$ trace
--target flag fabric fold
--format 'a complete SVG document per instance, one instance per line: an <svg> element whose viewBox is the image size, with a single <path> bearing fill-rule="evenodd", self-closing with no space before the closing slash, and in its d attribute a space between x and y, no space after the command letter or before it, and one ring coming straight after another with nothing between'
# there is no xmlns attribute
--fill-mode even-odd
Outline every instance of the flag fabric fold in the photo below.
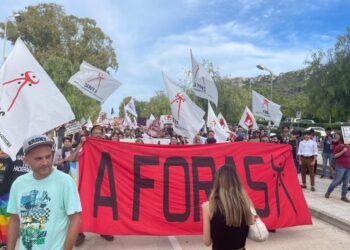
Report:
<svg viewBox="0 0 350 250"><path fill-rule="evenodd" d="M273 125L279 126L280 122L282 118L282 113L280 110L280 105L277 104L268 99L260 94L253 90L252 91L252 110L254 115L265 119L266 120L271 121L275 124Z"/></svg>
<svg viewBox="0 0 350 250"><path fill-rule="evenodd" d="M221 112L220 112L217 117L218 120L220 125L223 129L224 131L229 132L230 132L228 125L224 117Z"/></svg>
<svg viewBox="0 0 350 250"><path fill-rule="evenodd" d="M22 146L24 140L33 135L38 134L42 134L74 119L75 117L69 104L52 80L30 52L22 40L18 38L13 49L2 66L0 72L0 148L9 155L14 160L18 152Z"/></svg>
<svg viewBox="0 0 350 250"><path fill-rule="evenodd" d="M134 99L132 97L129 102L124 106L124 110L128 111L131 114L136 117L138 116L137 113L136 108L134 103Z"/></svg>
<svg viewBox="0 0 350 250"><path fill-rule="evenodd" d="M217 142L225 142L229 136L229 133L224 130L221 126L218 119L213 110L211 106L209 100L208 102L208 111L207 122L207 126L213 131L214 131Z"/></svg>
<svg viewBox="0 0 350 250"><path fill-rule="evenodd" d="M255 118L253 114L248 107L246 107L239 122L239 125L243 127L244 129L248 131L249 130L257 130L258 128Z"/></svg>
<svg viewBox="0 0 350 250"><path fill-rule="evenodd" d="M149 118L150 119L147 119L146 123L146 127L149 128L150 126L156 118L155 118L153 114L151 114Z"/></svg>
<svg viewBox="0 0 350 250"><path fill-rule="evenodd" d="M201 64L199 64L193 56L191 51L190 50L192 67L193 86L193 90L195 95L213 102L217 107L218 104L218 92L214 81L211 76Z"/></svg>
<svg viewBox="0 0 350 250"><path fill-rule="evenodd" d="M193 138L199 131L205 122L203 119L205 112L193 102L181 88L176 85L163 73L163 78L166 88L171 108L173 120L173 127L176 134L189 138Z"/></svg>
<svg viewBox="0 0 350 250"><path fill-rule="evenodd" d="M70 78L68 82L79 89L82 93L89 97L94 99L102 103L117 89L121 86L121 83L104 71L95 67L84 61L80 66L80 71L75 74Z"/></svg>

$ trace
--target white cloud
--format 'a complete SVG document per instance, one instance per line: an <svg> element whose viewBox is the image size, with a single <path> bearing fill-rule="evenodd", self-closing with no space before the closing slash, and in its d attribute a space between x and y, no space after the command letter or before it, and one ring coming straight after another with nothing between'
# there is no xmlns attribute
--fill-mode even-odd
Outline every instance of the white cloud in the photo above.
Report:
<svg viewBox="0 0 350 250"><path fill-rule="evenodd" d="M58 4L64 5L67 13L82 17L88 17L96 20L98 26L102 28L105 33L112 38L120 67L115 77L124 83L102 107L109 113L111 106L117 107L122 99L127 96L132 95L137 99L145 100L152 96L154 91L164 89L160 70L165 70L172 79L176 80L183 77L185 70L190 68L190 60L189 49L192 48L195 57L200 61L207 59L220 69L221 75L240 76L253 76L263 73L254 66L260 63L277 73L302 68L310 50L317 44L321 47L328 46L332 40L329 34L314 35L315 39L304 40L303 35L294 31L291 27L285 26L285 37L276 34L275 28L293 21L288 15L301 15L309 10L328 5L330 1L320 0L311 3L307 1L298 2L289 0L280 1L245 0L235 1L213 0L204 1L198 0L164 1L160 0L150 1L134 0L124 1L102 0L98 1L92 0L81 1L57 0ZM21 1L19 5L17 1L5 0L0 11L0 21L14 10L22 9L29 4L37 4L41 0Z"/></svg>

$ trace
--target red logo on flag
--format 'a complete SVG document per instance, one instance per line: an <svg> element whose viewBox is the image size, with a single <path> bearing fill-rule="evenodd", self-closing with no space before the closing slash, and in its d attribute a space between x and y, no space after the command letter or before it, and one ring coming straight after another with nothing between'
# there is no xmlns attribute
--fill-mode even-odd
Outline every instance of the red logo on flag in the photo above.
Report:
<svg viewBox="0 0 350 250"><path fill-rule="evenodd" d="M175 96L174 100L169 104L173 104L174 102L178 103L178 109L177 114L179 120L179 117L181 105L182 102L185 102L185 98L184 97L181 93L177 93Z"/></svg>
<svg viewBox="0 0 350 250"><path fill-rule="evenodd" d="M16 93L11 102L7 110L7 112L9 112L13 106L20 92L25 85L33 86L31 85L36 84L37 84L41 81L39 80L35 81L36 77L36 75L31 71L27 71L23 73L22 72L21 77L16 78L3 83L2 85L6 85L11 83L15 83L19 84L19 88L18 88Z"/></svg>
<svg viewBox="0 0 350 250"><path fill-rule="evenodd" d="M268 100L265 98L263 102L262 108L263 106L263 112L267 114L269 113L268 108L269 104L269 100Z"/></svg>
<svg viewBox="0 0 350 250"><path fill-rule="evenodd" d="M98 73L97 77L94 78L86 82L86 83L90 83L89 82L97 80L98 81L97 90L96 88L95 93L97 92L100 86L102 80L106 79L105 78L104 74L100 73Z"/></svg>
<svg viewBox="0 0 350 250"><path fill-rule="evenodd" d="M222 127L224 128L225 126L224 119L222 118L220 118L219 122Z"/></svg>
<svg viewBox="0 0 350 250"><path fill-rule="evenodd" d="M246 117L244 123L248 128L249 129L251 129L254 125L252 117L247 113L246 112Z"/></svg>

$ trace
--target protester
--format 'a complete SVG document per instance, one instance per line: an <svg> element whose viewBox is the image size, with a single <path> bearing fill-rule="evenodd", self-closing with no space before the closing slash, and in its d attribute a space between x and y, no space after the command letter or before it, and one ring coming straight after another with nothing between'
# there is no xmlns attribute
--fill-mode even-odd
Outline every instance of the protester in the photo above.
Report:
<svg viewBox="0 0 350 250"><path fill-rule="evenodd" d="M10 215L6 211L7 206L9 198L9 193L12 185L15 180L20 176L29 172L30 172L30 167L23 162L24 155L22 147L16 155L16 160L12 161L10 157L4 152L0 150L0 216L1 220L0 224L1 228L0 232L0 249L2 249L1 247L5 247L7 242L6 237L7 226L9 221Z"/></svg>
<svg viewBox="0 0 350 250"><path fill-rule="evenodd" d="M336 168L336 174L335 178L331 184L330 185L325 195L325 198L329 198L333 190L342 182L344 183L342 185L341 200L348 203L350 202L350 200L346 197L348 189L347 191L350 179L350 148L349 144L341 144L335 148L334 153L335 162ZM343 141L342 136L340 140L343 143Z"/></svg>
<svg viewBox="0 0 350 250"><path fill-rule="evenodd" d="M72 139L69 137L64 137L63 140L63 146L62 148L57 150L54 155L54 161L53 159L54 166L56 166L58 170L59 170L67 174L71 173L70 172L70 165L66 158L68 158L71 153L73 152L72 145Z"/></svg>
<svg viewBox="0 0 350 250"><path fill-rule="evenodd" d="M314 130L315 129L310 129L310 139L314 141L315 141L316 145L318 145L319 139ZM317 161L317 156L315 161L314 168L314 174L316 174L317 168L317 164L318 166Z"/></svg>
<svg viewBox="0 0 350 250"><path fill-rule="evenodd" d="M283 127L282 125L282 141L284 144L288 144L289 143L290 135L291 137L290 132L290 127L288 125L284 125Z"/></svg>
<svg viewBox="0 0 350 250"><path fill-rule="evenodd" d="M263 143L269 143L269 139L267 135L265 134L260 137L260 142Z"/></svg>
<svg viewBox="0 0 350 250"><path fill-rule="evenodd" d="M47 136L37 135L29 138L23 143L23 150L25 155L24 162L30 166L32 171L16 179L11 188L7 212L11 214L8 230L8 243L7 250L14 250L19 236L20 238L20 249L72 249L75 241L78 234L81 217L81 206L77 188L71 177L53 168L52 167L52 143Z"/></svg>
<svg viewBox="0 0 350 250"><path fill-rule="evenodd" d="M140 144L144 144L144 142L141 138L137 138L135 141L135 143Z"/></svg>
<svg viewBox="0 0 350 250"><path fill-rule="evenodd" d="M196 135L193 139L193 144L201 144L201 139L199 135Z"/></svg>
<svg viewBox="0 0 350 250"><path fill-rule="evenodd" d="M270 137L270 143L277 144L279 144L279 141L277 135L273 135L271 136Z"/></svg>
<svg viewBox="0 0 350 250"><path fill-rule="evenodd" d="M311 187L311 191L315 191L314 165L317 157L317 145L315 141L311 140L310 135L310 131L305 131L304 134L304 140L300 142L298 150L299 164L301 168L302 182L301 188L307 188L306 181L306 169L309 169Z"/></svg>
<svg viewBox="0 0 350 250"><path fill-rule="evenodd" d="M229 165L224 165L218 169L216 173L212 191L208 202L203 203L203 241L205 245L210 246L212 243L212 249L244 249L249 229L249 225L253 224L253 216L251 210L252 203L245 192L239 176L234 168Z"/></svg>
<svg viewBox="0 0 350 250"><path fill-rule="evenodd" d="M169 146L170 145L177 145L178 144L178 140L176 136L172 136L170 140Z"/></svg>
<svg viewBox="0 0 350 250"><path fill-rule="evenodd" d="M102 126L100 125L96 125L92 127L90 133L92 138L100 139L104 139L104 131ZM85 140L82 140L82 141L79 145L76 150L68 160L71 161L77 161L79 156L79 152L80 150L83 146ZM75 243L75 246L79 246L80 245L84 242L86 237L85 234L81 232L78 236ZM114 236L110 235L99 235L108 241L112 241L114 240Z"/></svg>
<svg viewBox="0 0 350 250"><path fill-rule="evenodd" d="M117 132L113 132L111 135L111 140L114 141L119 141L119 137Z"/></svg>
<svg viewBox="0 0 350 250"><path fill-rule="evenodd" d="M212 144L216 143L215 135L214 131L210 130L209 129L207 137L206 144Z"/></svg>
<svg viewBox="0 0 350 250"><path fill-rule="evenodd" d="M290 135L288 142L289 146L290 144L292 148L292 155L297 172L298 173L300 172L300 168L298 160L298 155L297 155L299 144L300 143L298 139L297 134L296 132L292 131L292 133Z"/></svg>
<svg viewBox="0 0 350 250"><path fill-rule="evenodd" d="M242 137L240 138L246 139L246 133L243 131L243 127L239 125L238 126L237 133L236 132L237 136L238 137Z"/></svg>
<svg viewBox="0 0 350 250"><path fill-rule="evenodd" d="M327 128L325 129L326 133L326 135L323 139L322 137L322 142L321 144L323 147L322 157L323 159L322 173L321 178L325 177L326 176L327 162L328 160L330 171L330 179L333 179L332 157L332 153L331 146L333 140L333 136L331 134L331 128Z"/></svg>
<svg viewBox="0 0 350 250"><path fill-rule="evenodd" d="M342 143L342 134L339 132L335 132L334 135L334 140L333 138L331 147L332 153L332 167L334 171L335 169L335 165L334 152L336 147Z"/></svg>

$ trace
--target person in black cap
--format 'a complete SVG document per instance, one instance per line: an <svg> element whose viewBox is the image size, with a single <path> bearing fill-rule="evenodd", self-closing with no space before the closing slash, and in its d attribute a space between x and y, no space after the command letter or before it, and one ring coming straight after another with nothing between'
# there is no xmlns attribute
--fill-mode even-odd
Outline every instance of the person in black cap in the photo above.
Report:
<svg viewBox="0 0 350 250"><path fill-rule="evenodd" d="M16 243L19 236L20 238L20 249L72 249L75 241L79 232L79 227L81 219L81 205L76 185L71 177L57 170L52 167L52 147L53 143L47 136L37 135L29 138L23 143L24 159L25 163L30 166L32 171L17 178L11 188L7 210L11 216L8 227L8 249L15 249Z"/></svg>

